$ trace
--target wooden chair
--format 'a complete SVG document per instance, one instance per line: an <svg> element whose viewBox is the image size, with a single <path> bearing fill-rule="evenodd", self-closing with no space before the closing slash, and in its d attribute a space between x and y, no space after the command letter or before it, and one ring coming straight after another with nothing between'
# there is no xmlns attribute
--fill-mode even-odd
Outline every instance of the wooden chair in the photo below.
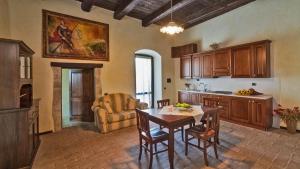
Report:
<svg viewBox="0 0 300 169"><path fill-rule="evenodd" d="M222 106L219 106L219 99L215 98L203 98L203 106L211 107L215 107L215 108L217 107L222 108ZM219 134L220 126L218 123L217 130L217 144L220 144L219 139ZM202 125L206 124L206 122L204 118L203 118L199 121L203 124Z"/></svg>
<svg viewBox="0 0 300 169"><path fill-rule="evenodd" d="M200 150L204 152L204 157L205 163L208 167L207 151L207 147L213 146L216 158L218 159L217 148L217 141L216 143L217 137L217 129L219 125L218 110L217 108L216 110L208 112L204 114L206 120L206 124L204 125L197 125L188 129L186 129L185 134L185 155L189 154L188 153L188 145L191 145L198 148ZM188 141L192 140L193 139L198 139L198 145L193 144ZM200 141L203 141L203 147L200 146ZM189 139L188 137L189 135L193 136Z"/></svg>
<svg viewBox="0 0 300 169"><path fill-rule="evenodd" d="M157 104L159 109L163 108L165 106L169 106L170 104L170 99L164 99L162 100L157 100ZM184 127L183 126L174 131L177 132L181 131L181 137L183 142L184 140ZM160 129L162 129L165 127L161 126L160 125Z"/></svg>
<svg viewBox="0 0 300 169"><path fill-rule="evenodd" d="M159 129L150 129L149 120L149 115L146 113L138 109L136 109L137 117L137 126L139 134L139 141L140 145L139 156L139 161L141 160L142 150L142 148L144 148L146 153L146 151L150 152L150 158L149 169L153 168L152 167L153 155L167 151L168 151L168 149L157 151L157 143L162 143L163 145L167 145L162 141L168 141L169 137L169 134ZM155 152L153 152L153 144L155 147ZM145 142L145 144L143 144L143 139ZM150 145L150 149L149 150L148 145Z"/></svg>
<svg viewBox="0 0 300 169"><path fill-rule="evenodd" d="M164 108L162 107L166 106L170 105L170 99L164 99L162 100L157 100L157 105L159 109Z"/></svg>

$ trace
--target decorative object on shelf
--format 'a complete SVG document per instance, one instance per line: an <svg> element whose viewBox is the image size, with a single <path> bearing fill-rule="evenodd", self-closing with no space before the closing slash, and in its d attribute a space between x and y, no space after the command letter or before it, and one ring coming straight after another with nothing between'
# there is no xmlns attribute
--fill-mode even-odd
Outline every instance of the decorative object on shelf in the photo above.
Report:
<svg viewBox="0 0 300 169"><path fill-rule="evenodd" d="M185 83L186 90L189 90L191 85L190 83Z"/></svg>
<svg viewBox="0 0 300 169"><path fill-rule="evenodd" d="M76 59L94 60L98 60L109 61L109 25L104 23L97 22L75 17L54 12L43 10L43 56L46 58L53 58Z"/></svg>
<svg viewBox="0 0 300 169"><path fill-rule="evenodd" d="M210 47L214 50L218 49L219 48L219 44L217 43L214 43L210 44Z"/></svg>
<svg viewBox="0 0 300 169"><path fill-rule="evenodd" d="M243 89L238 91L236 94L239 95L246 96L257 95L261 95L264 93L257 92L255 89L251 88L250 89L246 90L248 89Z"/></svg>
<svg viewBox="0 0 300 169"><path fill-rule="evenodd" d="M160 30L160 32L165 33L171 35L177 34L183 32L184 28L176 24L173 20L173 1L171 0L171 20L167 25L163 26Z"/></svg>
<svg viewBox="0 0 300 169"><path fill-rule="evenodd" d="M296 133L297 123L299 120L300 122L300 112L299 107L295 107L291 109L292 108L285 108L283 107L279 104L277 109L274 110L275 113L280 116L281 120L283 120L286 124L288 132L292 134Z"/></svg>

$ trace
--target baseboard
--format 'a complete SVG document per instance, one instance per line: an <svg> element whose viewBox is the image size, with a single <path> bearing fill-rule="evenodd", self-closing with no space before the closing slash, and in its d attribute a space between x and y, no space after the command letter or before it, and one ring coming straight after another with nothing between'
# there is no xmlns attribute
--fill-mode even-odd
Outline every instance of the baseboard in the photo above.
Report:
<svg viewBox="0 0 300 169"><path fill-rule="evenodd" d="M286 129L287 131L287 128L282 126L280 126L280 129ZM300 130L297 129L296 132L300 133Z"/></svg>
<svg viewBox="0 0 300 169"><path fill-rule="evenodd" d="M43 135L53 133L53 131L52 130L48 130L50 131L40 132L39 135Z"/></svg>

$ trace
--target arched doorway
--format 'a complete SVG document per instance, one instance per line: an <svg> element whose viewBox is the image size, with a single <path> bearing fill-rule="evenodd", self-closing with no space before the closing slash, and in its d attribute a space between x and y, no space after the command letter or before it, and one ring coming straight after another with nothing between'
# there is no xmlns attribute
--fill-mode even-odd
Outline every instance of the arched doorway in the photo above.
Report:
<svg viewBox="0 0 300 169"><path fill-rule="evenodd" d="M135 89L136 93L136 97L137 99L141 99L141 101L146 102L152 107L156 105L156 101L162 99L162 74L161 55L157 52L153 50L147 49L142 49L135 52L135 75L136 83L135 81L136 87Z"/></svg>

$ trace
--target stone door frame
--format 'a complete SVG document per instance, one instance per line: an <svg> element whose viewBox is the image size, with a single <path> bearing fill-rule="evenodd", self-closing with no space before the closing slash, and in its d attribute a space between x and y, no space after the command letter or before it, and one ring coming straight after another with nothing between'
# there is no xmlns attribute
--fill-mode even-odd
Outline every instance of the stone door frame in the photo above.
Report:
<svg viewBox="0 0 300 169"><path fill-rule="evenodd" d="M99 64L81 63L67 63L55 62L51 62L51 66L53 71L53 92L52 109L52 113L54 128L54 132L60 131L62 128L62 69L93 69L94 71L94 78L95 94L95 98L99 98L102 94L101 72L101 70L102 66L103 68L103 64Z"/></svg>

